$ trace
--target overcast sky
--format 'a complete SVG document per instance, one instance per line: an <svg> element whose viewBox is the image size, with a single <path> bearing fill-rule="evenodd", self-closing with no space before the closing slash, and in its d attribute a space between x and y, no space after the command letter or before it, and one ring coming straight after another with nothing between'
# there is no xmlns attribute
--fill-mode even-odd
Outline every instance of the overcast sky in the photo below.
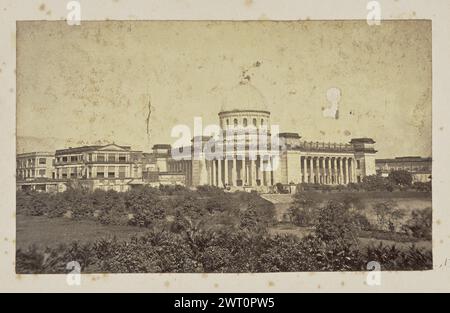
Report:
<svg viewBox="0 0 450 313"><path fill-rule="evenodd" d="M366 22L332 22L306 21L296 22L84 22L78 27L61 22L22 22L18 24L17 50L17 120L18 152L55 149L84 144L114 142L146 151L155 143L174 143L177 138L171 138L171 128L178 124L193 126L194 116L204 117L204 124L218 122L218 114L224 99L240 81L243 71L248 70L252 85L262 93L272 114L272 123L279 124L283 132L297 132L307 141L347 142L356 137L372 137L377 143L378 157L387 157L413 155L431 156L431 24L424 21L404 21L382 22L381 26L369 27ZM329 105L326 95L328 88L341 89L340 114L338 121L323 117L322 110ZM147 129L150 98L151 112Z"/></svg>

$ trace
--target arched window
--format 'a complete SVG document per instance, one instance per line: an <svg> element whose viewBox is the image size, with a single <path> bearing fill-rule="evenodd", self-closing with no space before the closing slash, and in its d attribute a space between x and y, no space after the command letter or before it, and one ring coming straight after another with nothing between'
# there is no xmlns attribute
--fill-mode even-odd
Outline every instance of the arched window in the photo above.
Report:
<svg viewBox="0 0 450 313"><path fill-rule="evenodd" d="M247 118L244 118L243 121L243 126L246 127L248 126L248 122Z"/></svg>
<svg viewBox="0 0 450 313"><path fill-rule="evenodd" d="M255 117L253 120L253 126L255 126L256 128L257 124L257 120Z"/></svg>
<svg viewBox="0 0 450 313"><path fill-rule="evenodd" d="M234 126L237 127L238 125L238 119L234 119Z"/></svg>
<svg viewBox="0 0 450 313"><path fill-rule="evenodd" d="M264 126L264 119L261 119L261 126Z"/></svg>
<svg viewBox="0 0 450 313"><path fill-rule="evenodd" d="M230 121L229 120L228 118L226 121L227 126L229 126Z"/></svg>

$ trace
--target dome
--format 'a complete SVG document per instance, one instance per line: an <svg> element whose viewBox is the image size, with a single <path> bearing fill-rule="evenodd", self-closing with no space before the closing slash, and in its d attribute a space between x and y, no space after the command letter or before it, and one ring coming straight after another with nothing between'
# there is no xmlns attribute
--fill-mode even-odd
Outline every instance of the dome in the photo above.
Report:
<svg viewBox="0 0 450 313"><path fill-rule="evenodd" d="M228 94L224 98L222 103L221 112L246 111L268 111L267 103L262 93L255 87L249 83L241 83L230 90Z"/></svg>

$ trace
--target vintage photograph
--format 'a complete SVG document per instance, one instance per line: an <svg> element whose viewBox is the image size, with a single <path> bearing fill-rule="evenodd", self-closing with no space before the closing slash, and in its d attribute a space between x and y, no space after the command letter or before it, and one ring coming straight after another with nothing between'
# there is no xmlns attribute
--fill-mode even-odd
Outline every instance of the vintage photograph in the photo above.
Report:
<svg viewBox="0 0 450 313"><path fill-rule="evenodd" d="M18 21L16 39L17 58L16 203L16 273L23 274L108 273L240 273L382 271L432 271L432 25L430 20L384 20L378 25L369 25L366 20L261 21L84 21L78 26L70 26L64 21Z"/></svg>

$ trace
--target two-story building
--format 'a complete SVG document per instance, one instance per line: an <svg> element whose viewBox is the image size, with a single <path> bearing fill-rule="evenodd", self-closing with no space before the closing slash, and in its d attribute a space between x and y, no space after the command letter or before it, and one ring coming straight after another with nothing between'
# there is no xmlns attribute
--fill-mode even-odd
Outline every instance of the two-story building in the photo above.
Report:
<svg viewBox="0 0 450 313"><path fill-rule="evenodd" d="M77 180L82 183L88 188L92 190L97 189L122 191L126 191L129 187L128 183L133 179L142 177L142 169L143 151L134 151L128 146L121 146L114 144L102 146L101 145L87 146L57 150L55 154L55 178L63 180Z"/></svg>
<svg viewBox="0 0 450 313"><path fill-rule="evenodd" d="M54 163L54 153L48 152L32 152L26 153L18 154L16 160L16 181L17 189L22 190L34 190L46 192L55 191L61 191L65 190L65 186L62 181L55 180Z"/></svg>

